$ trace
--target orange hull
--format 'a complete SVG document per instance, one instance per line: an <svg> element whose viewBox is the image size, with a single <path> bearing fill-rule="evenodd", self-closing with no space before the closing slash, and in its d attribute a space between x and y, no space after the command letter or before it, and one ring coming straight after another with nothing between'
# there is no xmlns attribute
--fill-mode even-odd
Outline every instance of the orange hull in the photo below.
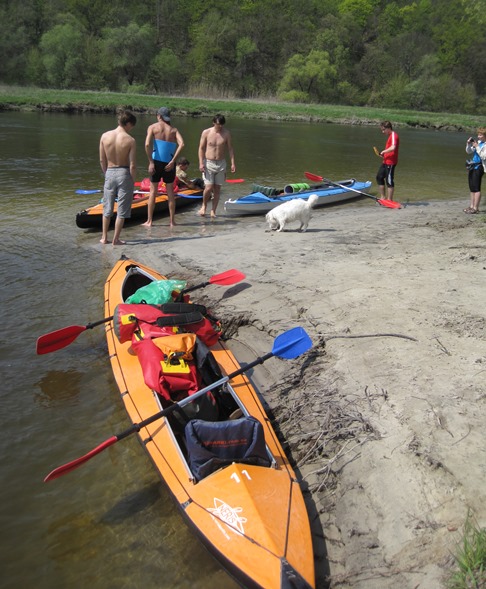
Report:
<svg viewBox="0 0 486 589"><path fill-rule="evenodd" d="M308 516L299 484L255 391L245 376L241 375L230 381L228 389L246 413L256 418L263 425L267 449L273 457L273 465L269 467L233 463L196 482L168 419L163 418L141 430L138 435L158 471L170 490L186 521L229 573L244 586L268 589L308 589L315 586L313 549ZM114 375L131 421L136 424L161 410L155 394L145 385L139 360L132 350L130 342L120 344L111 322L106 324L108 347ZM130 266L137 266L135 271L156 280L165 278L156 272L131 260L122 260L115 265L106 282L105 289L105 316L113 316L115 308L127 295L125 277ZM230 374L240 367L232 353L219 343L211 349L224 374Z"/></svg>
<svg viewBox="0 0 486 589"><path fill-rule="evenodd" d="M101 202L76 214L76 225L80 228L101 228L103 212L103 204ZM202 190L193 190L187 189L175 194L176 209L178 209L196 204L202 196ZM148 193L136 194L132 204L130 220L137 220L147 216ZM168 199L167 194L158 194L156 198L154 212L155 216L168 213ZM114 214L112 219L115 219L117 208L117 203L114 204Z"/></svg>

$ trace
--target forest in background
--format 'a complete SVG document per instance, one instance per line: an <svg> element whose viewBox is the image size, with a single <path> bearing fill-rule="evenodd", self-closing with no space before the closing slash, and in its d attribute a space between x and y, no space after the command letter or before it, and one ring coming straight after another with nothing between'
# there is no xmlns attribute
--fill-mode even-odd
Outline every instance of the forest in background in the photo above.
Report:
<svg viewBox="0 0 486 589"><path fill-rule="evenodd" d="M426 111L457 112L486 115L486 45L484 0L253 0L101 0L1 0L0 15L5 24L1 38L0 80L4 83L49 88L231 98L273 98L288 102L380 107Z"/></svg>

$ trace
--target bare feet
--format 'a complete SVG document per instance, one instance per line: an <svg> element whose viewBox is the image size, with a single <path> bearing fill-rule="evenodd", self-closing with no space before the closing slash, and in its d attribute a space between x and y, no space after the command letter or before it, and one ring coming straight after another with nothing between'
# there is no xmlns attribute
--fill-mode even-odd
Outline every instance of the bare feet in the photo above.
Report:
<svg viewBox="0 0 486 589"><path fill-rule="evenodd" d="M216 218L216 215L214 211L211 211L211 215L210 213L211 218Z"/></svg>
<svg viewBox="0 0 486 589"><path fill-rule="evenodd" d="M206 210L203 206L198 212L198 215L203 216L205 216L206 212Z"/></svg>
<svg viewBox="0 0 486 589"><path fill-rule="evenodd" d="M105 244L109 244L109 241L106 239L102 238L101 240L100 238L100 243L104 245Z"/></svg>
<svg viewBox="0 0 486 589"><path fill-rule="evenodd" d="M115 240L117 241L113 241L113 246L120 245L125 245L126 243L126 242L120 239Z"/></svg>
<svg viewBox="0 0 486 589"><path fill-rule="evenodd" d="M142 226L151 227L152 225L152 221L146 221L146 222L142 224Z"/></svg>

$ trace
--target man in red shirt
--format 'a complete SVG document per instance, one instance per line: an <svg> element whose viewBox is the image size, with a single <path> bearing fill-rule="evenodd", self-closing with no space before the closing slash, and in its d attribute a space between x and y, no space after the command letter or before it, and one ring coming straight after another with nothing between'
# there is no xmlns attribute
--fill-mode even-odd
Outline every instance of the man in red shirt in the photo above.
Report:
<svg viewBox="0 0 486 589"><path fill-rule="evenodd" d="M385 199L385 182L387 187L387 197L389 200L393 200L394 190L394 176L395 168L398 162L399 142L399 136L392 128L392 123L389 121L383 121L380 125L382 133L388 135L387 139L385 149L379 153L383 157L383 161L379 169L376 177L377 183L379 187L381 198Z"/></svg>

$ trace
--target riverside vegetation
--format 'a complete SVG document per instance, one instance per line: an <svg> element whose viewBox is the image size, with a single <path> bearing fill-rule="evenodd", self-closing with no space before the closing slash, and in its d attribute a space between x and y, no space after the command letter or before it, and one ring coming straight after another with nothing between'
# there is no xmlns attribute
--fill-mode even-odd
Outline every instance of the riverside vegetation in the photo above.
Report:
<svg viewBox="0 0 486 589"><path fill-rule="evenodd" d="M177 116L211 116L216 112L239 118L285 120L299 120L319 123L366 124L376 125L380 120L391 119L395 125L457 131L473 130L477 127L484 125L484 117L477 115L426 112L420 111L371 107L360 107L326 104L299 104L273 101L216 99L180 96L169 96L128 93L63 90L0 85L0 110L35 110L67 112L93 112L112 113L121 107L130 109L137 113L155 113L161 104L167 105Z"/></svg>
<svg viewBox="0 0 486 589"><path fill-rule="evenodd" d="M239 98L275 97L286 102L396 108L436 112L486 114L486 40L484 34L486 15L481 0L209 0L196 0L112 0L108 2L89 0L25 0L21 2L3 2L0 11L3 23L8 23L0 39L0 79L5 83L65 89L128 91L150 94L164 93Z"/></svg>

